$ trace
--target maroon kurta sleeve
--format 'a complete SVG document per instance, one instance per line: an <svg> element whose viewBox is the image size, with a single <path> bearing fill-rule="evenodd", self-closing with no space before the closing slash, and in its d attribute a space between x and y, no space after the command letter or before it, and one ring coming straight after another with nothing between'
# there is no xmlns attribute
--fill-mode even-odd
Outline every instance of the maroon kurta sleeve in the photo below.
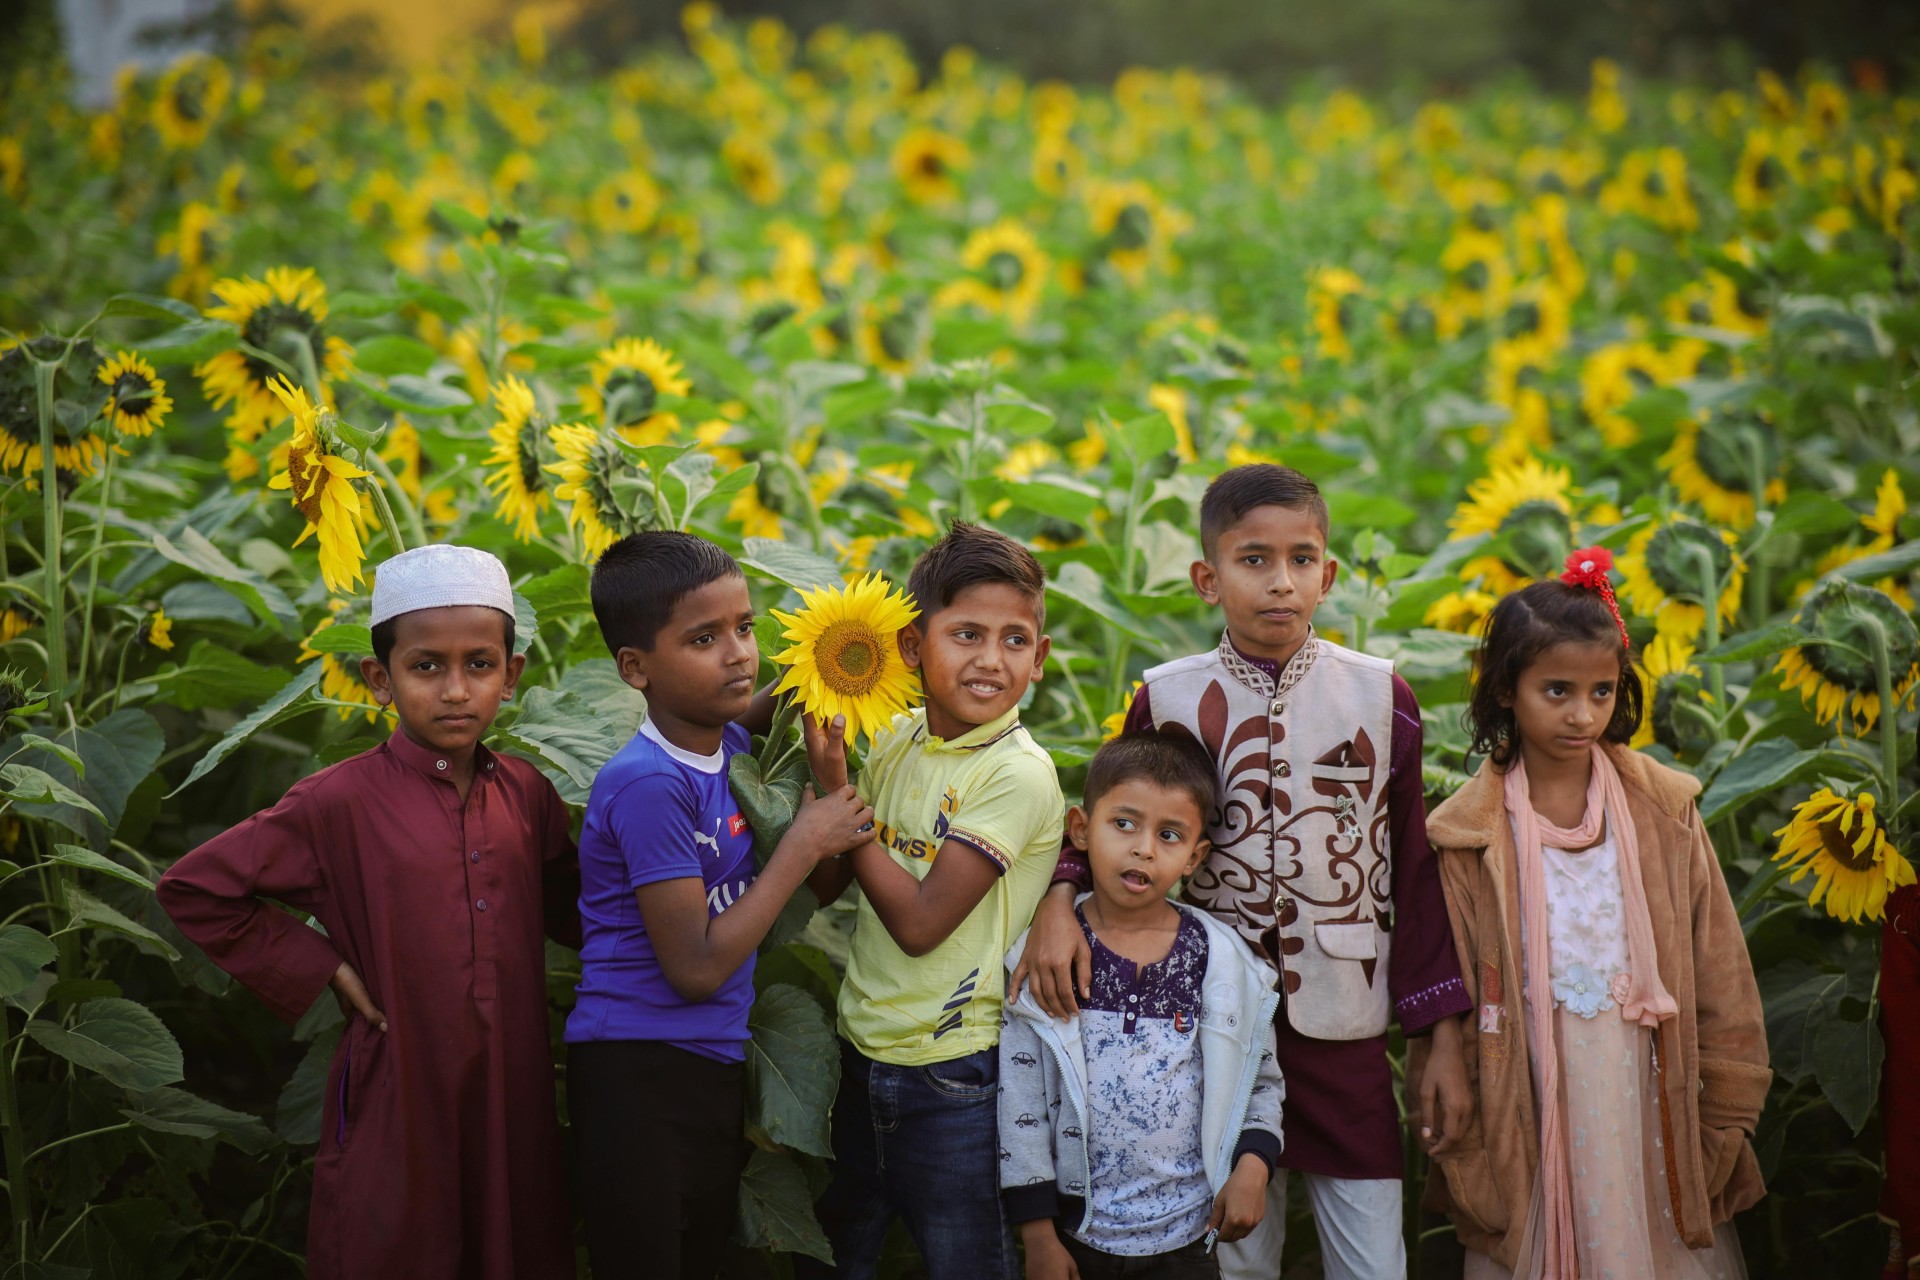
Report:
<svg viewBox="0 0 1920 1280"><path fill-rule="evenodd" d="M582 942L579 902L581 882L577 849L571 834L571 814L550 783L547 788L540 836L543 860L543 904L546 935L557 943L578 950Z"/></svg>
<svg viewBox="0 0 1920 1280"><path fill-rule="evenodd" d="M1409 1035L1423 1034L1442 1018L1467 1012L1472 1004L1461 977L1435 856L1427 840L1422 767L1424 732L1417 700L1408 684L1397 673L1393 678L1394 708L1388 800L1392 855L1393 938L1388 967L1388 987L1401 1028Z"/></svg>
<svg viewBox="0 0 1920 1280"><path fill-rule="evenodd" d="M296 1022L326 987L343 959L327 937L264 899L273 899L309 913L317 908L325 878L316 851L324 845L315 778L294 785L277 805L243 822L186 854L163 876L157 887L157 898L182 933L202 949L213 962L252 991L284 1020Z"/></svg>
<svg viewBox="0 0 1920 1280"><path fill-rule="evenodd" d="M1068 882L1081 891L1090 891L1092 887L1091 871L1083 852L1074 848L1067 836L1063 833L1061 853L1053 877L1053 883ZM1153 729L1148 689L1143 685L1136 693L1130 705L1122 726L1122 733Z"/></svg>

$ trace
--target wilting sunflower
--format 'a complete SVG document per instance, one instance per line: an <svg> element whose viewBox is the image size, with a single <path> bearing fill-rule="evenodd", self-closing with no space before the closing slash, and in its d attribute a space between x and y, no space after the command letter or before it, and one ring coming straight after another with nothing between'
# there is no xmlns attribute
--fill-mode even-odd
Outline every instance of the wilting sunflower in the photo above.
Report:
<svg viewBox="0 0 1920 1280"><path fill-rule="evenodd" d="M1721 590L1716 605L1721 623L1730 623L1738 607L1745 578L1745 562L1734 549L1735 535L1684 517L1667 517L1637 532L1615 562L1624 579L1620 594L1637 614L1652 619L1658 632L1693 640L1699 636L1706 622L1703 569L1709 567Z"/></svg>
<svg viewBox="0 0 1920 1280"><path fill-rule="evenodd" d="M1877 814L1875 797L1869 791L1843 798L1825 786L1796 807L1791 821L1773 834L1784 839L1773 859L1795 868L1789 880L1796 883L1811 871L1817 879L1808 903L1819 906L1824 896L1827 913L1833 918L1853 922L1881 920L1889 893L1916 880L1912 864L1893 847Z"/></svg>
<svg viewBox="0 0 1920 1280"><path fill-rule="evenodd" d="M231 74L223 62L203 54L190 54L175 64L162 78L153 103L151 121L168 150L192 149L201 145L220 116L231 90Z"/></svg>
<svg viewBox="0 0 1920 1280"><path fill-rule="evenodd" d="M209 317L234 323L247 345L286 358L285 343L301 343L309 349L323 383L346 376L352 351L344 341L327 333L324 325L328 312L325 287L312 268L282 267L267 270L264 281L248 277L222 279L212 289L222 304L207 311ZM210 403L217 410L233 405L226 424L240 443L253 443L281 411L269 384L280 372L265 361L236 350L223 352L194 367Z"/></svg>
<svg viewBox="0 0 1920 1280"><path fill-rule="evenodd" d="M364 578L361 569L364 558L362 539L366 523L361 496L353 482L370 474L339 456L326 428L322 409L309 401L304 391L282 377L270 383L271 392L294 418L294 431L283 472L277 472L269 482L270 489L291 491L293 503L308 523L294 546L318 533L320 570L328 591L345 591Z"/></svg>
<svg viewBox="0 0 1920 1280"><path fill-rule="evenodd" d="M629 442L637 444L662 444L679 428L676 414L656 412L661 395L686 397L692 384L682 376L682 364L672 353L652 339L623 338L598 353L591 368L591 384L580 391L581 405L591 416L618 430Z"/></svg>
<svg viewBox="0 0 1920 1280"><path fill-rule="evenodd" d="M971 275L941 287L934 302L940 308L974 305L1006 316L1015 327L1024 326L1039 303L1052 262L1040 248L1032 232L1024 224L1009 218L972 233L961 250L961 263Z"/></svg>
<svg viewBox="0 0 1920 1280"><path fill-rule="evenodd" d="M775 693L795 691L805 712L823 721L844 714L848 741L863 735L870 739L919 698L918 679L901 657L895 640L900 629L910 624L918 612L904 594L875 572L847 586L800 591L804 607L795 614L772 611L793 646L774 656L774 661L788 668Z"/></svg>
<svg viewBox="0 0 1920 1280"><path fill-rule="evenodd" d="M172 407L172 401L165 393L165 382L158 377L153 367L135 353L121 352L102 364L98 375L100 380L111 388L107 411L116 430L123 436L145 437L161 426Z"/></svg>
<svg viewBox="0 0 1920 1280"><path fill-rule="evenodd" d="M1488 591L1501 596L1553 571L1573 546L1571 475L1567 469L1547 466L1529 455L1516 464L1501 466L1468 486L1467 501L1459 506L1449 523L1455 538L1482 533L1506 539L1508 550L1505 556L1480 556L1461 567L1462 579L1482 578Z"/></svg>
<svg viewBox="0 0 1920 1280"><path fill-rule="evenodd" d="M1660 458L1682 499L1696 504L1713 520L1738 531L1752 526L1757 506L1753 492L1756 471L1765 478L1764 498L1772 504L1786 499L1785 483L1778 475L1778 434L1756 415L1717 415L1705 428L1692 420L1679 424L1673 446Z"/></svg>
<svg viewBox="0 0 1920 1280"><path fill-rule="evenodd" d="M910 200L920 204L943 203L956 199L959 193L957 174L971 165L971 154L965 143L957 138L933 129L922 127L910 130L896 145L891 156L891 168Z"/></svg>
<svg viewBox="0 0 1920 1280"><path fill-rule="evenodd" d="M1356 307L1355 299L1365 291L1364 282L1350 270L1337 267L1323 267L1314 271L1309 281L1308 304L1321 355L1344 363L1353 356L1350 339Z"/></svg>
<svg viewBox="0 0 1920 1280"><path fill-rule="evenodd" d="M559 460L542 468L560 478L552 493L555 499L569 504L569 524L579 530L586 559L594 560L634 524L622 510L614 495L614 478L630 466L615 439L593 427L579 424L555 424L548 429L548 438Z"/></svg>
<svg viewBox="0 0 1920 1280"><path fill-rule="evenodd" d="M61 373L56 395L80 403L89 424L76 433L57 414L52 425L53 463L60 472L91 476L107 453L106 439L91 427L91 419L103 409L111 393L88 373L101 359L92 341L80 340L68 352L66 340L45 336L16 342L0 351L0 474L14 473L23 477L29 490L37 488L44 470L33 360L37 359L51 363L65 356L68 363Z"/></svg>
<svg viewBox="0 0 1920 1280"><path fill-rule="evenodd" d="M1657 742L1679 755L1703 751L1715 740L1709 725L1681 712L1713 697L1705 688L1700 667L1693 663L1694 647L1684 638L1670 634L1659 634L1639 651L1634 669L1643 689L1644 716L1630 744L1638 750Z"/></svg>
<svg viewBox="0 0 1920 1280"><path fill-rule="evenodd" d="M499 418L489 433L494 446L486 461L493 469L486 478L487 487L497 496L496 517L513 525L515 536L525 543L539 534L538 515L550 508L551 496L543 476L539 450L545 422L538 416L533 393L524 382L510 374L494 386L494 399Z"/></svg>
<svg viewBox="0 0 1920 1280"><path fill-rule="evenodd" d="M1794 623L1831 643L1811 643L1784 650L1773 669L1782 676L1782 689L1800 692L1803 704L1811 703L1818 720L1839 727L1843 715L1848 717L1856 735L1870 732L1882 714L1875 651L1883 636L1897 705L1908 706L1920 677L1920 634L1910 616L1883 591L1835 577L1825 580L1806 597L1795 616Z"/></svg>

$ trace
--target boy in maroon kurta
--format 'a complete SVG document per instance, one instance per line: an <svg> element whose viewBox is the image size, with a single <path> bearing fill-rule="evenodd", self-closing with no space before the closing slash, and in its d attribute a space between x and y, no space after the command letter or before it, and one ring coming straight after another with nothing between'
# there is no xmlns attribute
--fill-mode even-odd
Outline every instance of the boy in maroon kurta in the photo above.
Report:
<svg viewBox="0 0 1920 1280"><path fill-rule="evenodd" d="M275 805L187 854L160 881L158 897L181 931L285 1020L295 1021L330 984L349 1016L328 1076L308 1238L309 1278L572 1277L573 1254L547 1030L543 933L551 917L557 938L577 942L577 868L565 804L532 765L494 754L479 743L524 667L513 651L512 590L500 561L477 549L440 545L410 550L379 567L373 595L374 652L361 669L378 702L397 707L401 726L385 744L301 780ZM272 906L269 899L312 915L325 933Z"/></svg>

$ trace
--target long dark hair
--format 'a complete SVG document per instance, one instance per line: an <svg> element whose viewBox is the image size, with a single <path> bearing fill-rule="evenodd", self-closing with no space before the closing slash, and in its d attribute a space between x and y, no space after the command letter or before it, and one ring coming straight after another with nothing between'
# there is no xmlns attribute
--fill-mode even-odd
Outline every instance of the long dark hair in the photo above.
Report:
<svg viewBox="0 0 1920 1280"><path fill-rule="evenodd" d="M1536 582L1501 599L1484 623L1482 645L1478 651L1466 721L1471 740L1470 753L1488 757L1500 772L1510 767L1519 750L1517 726L1510 705L1523 673L1548 649L1567 642L1615 646L1620 656L1620 678L1616 687L1614 712L1603 735L1604 740L1625 745L1639 728L1643 714L1643 688L1631 667L1613 614L1597 591L1552 580Z"/></svg>

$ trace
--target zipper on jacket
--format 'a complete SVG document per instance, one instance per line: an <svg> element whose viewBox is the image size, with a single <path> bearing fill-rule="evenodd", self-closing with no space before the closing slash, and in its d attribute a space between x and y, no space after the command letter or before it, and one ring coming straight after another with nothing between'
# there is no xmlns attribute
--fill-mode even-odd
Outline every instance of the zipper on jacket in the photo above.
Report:
<svg viewBox="0 0 1920 1280"><path fill-rule="evenodd" d="M1675 1163L1676 1155L1674 1130L1661 1060L1660 1045L1661 1029L1657 1026L1651 1030L1650 1041L1656 1092L1658 1097L1663 1145L1663 1163L1676 1232L1684 1241L1686 1233L1681 1205L1680 1189Z"/></svg>

